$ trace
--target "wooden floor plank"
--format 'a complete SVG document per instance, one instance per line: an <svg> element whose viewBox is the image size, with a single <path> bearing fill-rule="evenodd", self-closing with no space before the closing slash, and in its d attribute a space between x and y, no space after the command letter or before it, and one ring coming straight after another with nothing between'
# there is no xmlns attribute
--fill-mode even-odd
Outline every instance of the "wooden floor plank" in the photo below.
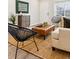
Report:
<svg viewBox="0 0 79 59"><path fill-rule="evenodd" d="M21 48L30 52L44 59L70 59L69 54L69 53L57 50L53 51L52 52L51 46L52 42L51 44L51 35L47 36L46 40L43 39L43 37L37 35L35 38L35 40L38 46L39 50L38 52L36 48L36 47L33 41L33 38L32 37L28 40L24 42L24 46L22 47L20 43L19 48ZM16 46L16 40L9 34L8 42Z"/></svg>

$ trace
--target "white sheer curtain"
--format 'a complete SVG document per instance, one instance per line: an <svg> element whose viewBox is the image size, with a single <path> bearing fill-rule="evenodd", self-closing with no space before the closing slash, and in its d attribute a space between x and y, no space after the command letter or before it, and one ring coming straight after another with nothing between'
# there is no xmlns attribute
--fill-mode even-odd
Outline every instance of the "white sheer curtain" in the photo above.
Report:
<svg viewBox="0 0 79 59"><path fill-rule="evenodd" d="M54 15L57 16L55 15L62 16L70 17L70 1L56 1L54 5Z"/></svg>

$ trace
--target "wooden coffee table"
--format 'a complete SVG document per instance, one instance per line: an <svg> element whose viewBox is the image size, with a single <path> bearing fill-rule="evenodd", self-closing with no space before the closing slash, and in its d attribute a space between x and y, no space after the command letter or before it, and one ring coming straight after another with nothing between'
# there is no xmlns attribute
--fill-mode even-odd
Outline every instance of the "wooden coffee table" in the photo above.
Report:
<svg viewBox="0 0 79 59"><path fill-rule="evenodd" d="M40 25L38 26L37 26L31 29L34 31L38 33L39 34L44 36L44 40L46 36L52 31L54 31L55 26L54 25L50 25L43 27L45 26Z"/></svg>

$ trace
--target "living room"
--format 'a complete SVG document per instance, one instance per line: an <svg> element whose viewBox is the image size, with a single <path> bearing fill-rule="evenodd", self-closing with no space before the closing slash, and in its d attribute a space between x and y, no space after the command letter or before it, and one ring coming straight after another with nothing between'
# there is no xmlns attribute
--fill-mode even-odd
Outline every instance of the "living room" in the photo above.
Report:
<svg viewBox="0 0 79 59"><path fill-rule="evenodd" d="M70 59L70 0L19 0L21 1L15 0L9 0L8 7L8 33L9 31L8 36L9 36L8 39L8 46L9 50L8 50L9 55L9 59L37 59ZM20 39L21 42L17 44L18 41L17 40L15 37L17 37L12 33L17 32L19 32L11 27L16 27L20 28L18 30L21 28L25 31L24 29L29 29L28 32L31 33L33 33L31 37L29 36L28 40L21 41ZM26 34L24 31L23 33L19 33L19 37L20 37L22 38L26 36L24 36L23 35L27 35ZM28 36L29 35L31 34L28 34ZM14 16L14 20L13 18ZM21 35L23 36L22 37L21 36ZM37 34L34 34L35 33Z"/></svg>

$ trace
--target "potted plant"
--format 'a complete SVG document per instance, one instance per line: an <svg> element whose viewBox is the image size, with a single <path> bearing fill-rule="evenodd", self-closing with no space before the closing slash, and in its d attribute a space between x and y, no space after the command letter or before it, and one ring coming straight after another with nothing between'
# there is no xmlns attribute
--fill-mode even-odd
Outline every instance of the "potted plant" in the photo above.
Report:
<svg viewBox="0 0 79 59"><path fill-rule="evenodd" d="M48 26L48 22L44 22L43 24L44 28L46 26Z"/></svg>
<svg viewBox="0 0 79 59"><path fill-rule="evenodd" d="M10 15L12 16L9 18L9 22L10 21L13 23L11 24L15 24L16 17L14 15Z"/></svg>

